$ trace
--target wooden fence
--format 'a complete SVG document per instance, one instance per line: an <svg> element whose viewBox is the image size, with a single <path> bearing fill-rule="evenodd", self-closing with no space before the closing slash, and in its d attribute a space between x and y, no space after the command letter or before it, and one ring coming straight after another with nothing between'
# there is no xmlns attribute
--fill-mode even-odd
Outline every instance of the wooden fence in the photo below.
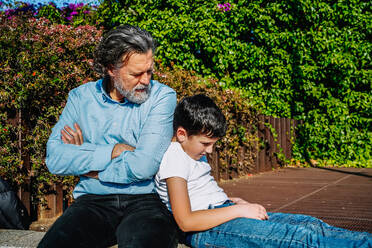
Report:
<svg viewBox="0 0 372 248"><path fill-rule="evenodd" d="M280 167L283 156L287 159L291 159L292 143L296 137L296 126L300 123L294 119L278 118L260 115L259 118L258 130L257 135L259 147L255 153L255 159L254 164L250 165L246 171L253 174L271 170ZM53 219L60 216L69 203L64 200L64 193L60 185L54 185L54 193L45 196L48 206L44 207L40 206L35 207L31 205L30 196L31 195L30 186L21 188L18 190L18 195L30 213L34 220L42 221L43 220ZM216 180L218 181L222 179L226 180L238 177L239 176L234 169L229 170L229 168L226 173L220 173L219 156L215 151L208 158L212 168L212 173ZM25 161L26 169L30 170L29 155L21 154ZM244 158L245 149L243 146L240 151L240 158ZM28 184L30 185L31 181L29 179ZM22 145L20 141L20 146Z"/></svg>
<svg viewBox="0 0 372 248"><path fill-rule="evenodd" d="M245 172L251 174L256 174L260 172L270 171L274 168L280 167L284 159L288 160L292 158L292 145L296 138L296 128L300 123L299 121L287 118L276 118L269 116L259 115L259 123L257 128L258 148L255 152L254 156L255 158L254 163L244 170ZM227 168L226 170L220 170L220 164L219 155L214 152L208 158L212 168L212 174L216 180L227 180L239 177L240 176L236 171L234 165L230 164L231 168ZM243 154L247 152L245 147L241 147L238 158L242 159L246 156ZM221 171L226 171L222 173Z"/></svg>
<svg viewBox="0 0 372 248"><path fill-rule="evenodd" d="M276 118L269 116L264 116L260 115L259 118L258 137L261 143L263 142L263 146L262 149L258 150L255 162L255 170L251 172L254 173L272 170L272 168L277 168L281 165L279 155L280 153L286 159L292 159L292 145L296 137L296 127L301 123L298 121L293 119L283 118Z"/></svg>

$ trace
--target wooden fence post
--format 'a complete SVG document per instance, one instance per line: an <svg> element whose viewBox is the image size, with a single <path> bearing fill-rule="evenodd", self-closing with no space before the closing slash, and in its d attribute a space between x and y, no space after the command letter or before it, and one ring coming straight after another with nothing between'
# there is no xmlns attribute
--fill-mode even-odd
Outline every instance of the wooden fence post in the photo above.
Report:
<svg viewBox="0 0 372 248"><path fill-rule="evenodd" d="M213 146L213 151L212 153L207 155L207 158L209 163L211 167L211 173L215 180L218 181L220 180L220 173L219 158L219 154L217 150Z"/></svg>
<svg viewBox="0 0 372 248"><path fill-rule="evenodd" d="M20 199L27 210L29 215L32 219L34 218L33 213L34 214L31 202L31 174L30 155L23 150L24 144L24 131L26 128L25 122L24 122L21 108L15 112L15 116L8 118L9 123L13 125L18 127L17 144L18 153L19 157L22 162L22 168L26 175L24 182L18 189L17 194Z"/></svg>
<svg viewBox="0 0 372 248"><path fill-rule="evenodd" d="M269 142L270 154L269 152L270 160L270 166L271 168L275 168L277 167L277 163L275 155L275 150L276 144L274 136L275 128L275 118L270 116L269 119L269 125L271 126L270 131L270 137Z"/></svg>
<svg viewBox="0 0 372 248"><path fill-rule="evenodd" d="M286 136L285 134L286 139L286 143L285 152L286 159L290 159L291 157L291 128L290 124L291 120L292 119L286 118L285 124L285 128Z"/></svg>
<svg viewBox="0 0 372 248"><path fill-rule="evenodd" d="M264 171L265 167L265 147L263 150L261 146L263 142L264 144L265 142L265 135L264 116L262 115L259 116L258 133L258 137L259 147L257 152L258 152L257 156L258 160L258 172Z"/></svg>
<svg viewBox="0 0 372 248"><path fill-rule="evenodd" d="M266 132L265 130L266 138L266 159L267 163L266 164L265 171L271 171L274 166L273 156L274 148L274 139L273 134L271 129L273 120L273 117L269 116L266 116L266 121L264 122L268 125L265 126Z"/></svg>
<svg viewBox="0 0 372 248"><path fill-rule="evenodd" d="M38 208L38 220L53 219L61 215L63 211L63 191L61 186L57 184L53 184L50 194L45 195L45 200L47 201L47 205L43 206L39 205Z"/></svg>
<svg viewBox="0 0 372 248"><path fill-rule="evenodd" d="M280 125L281 141L281 145L282 151L284 154L285 156L286 143L286 119L284 118L280 118Z"/></svg>

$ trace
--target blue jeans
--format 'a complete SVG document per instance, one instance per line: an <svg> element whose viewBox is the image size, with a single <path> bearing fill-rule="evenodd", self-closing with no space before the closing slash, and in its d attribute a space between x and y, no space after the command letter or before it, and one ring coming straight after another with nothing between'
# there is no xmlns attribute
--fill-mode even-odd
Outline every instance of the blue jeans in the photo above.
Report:
<svg viewBox="0 0 372 248"><path fill-rule="evenodd" d="M311 216L296 214L274 213L268 213L269 220L260 220L244 218L239 218L235 219L203 232L196 232L187 234L186 241L187 245L200 248L207 247L219 248L226 247L226 248L263 247L267 248L271 247L275 248L282 247L315 247L313 248L332 247L337 248L344 247L367 248L372 246L372 234L365 232L355 232L344 229L331 226L320 220ZM219 206L223 207L231 204Z"/></svg>
<svg viewBox="0 0 372 248"><path fill-rule="evenodd" d="M171 214L162 202L157 194L123 195L85 195L78 197L74 203L59 217L45 235L39 244L37 248L70 248L74 247L79 248L106 248L117 243L119 248L133 248L146 247L173 248L177 247L178 239L177 226Z"/></svg>

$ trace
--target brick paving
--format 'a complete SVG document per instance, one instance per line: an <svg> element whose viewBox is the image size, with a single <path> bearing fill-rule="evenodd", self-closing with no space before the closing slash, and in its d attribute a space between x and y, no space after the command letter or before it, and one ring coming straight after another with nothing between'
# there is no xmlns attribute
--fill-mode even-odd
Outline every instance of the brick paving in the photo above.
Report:
<svg viewBox="0 0 372 248"><path fill-rule="evenodd" d="M305 214L317 217L332 225L356 231L366 231L372 233L372 169L362 168L322 168L285 168L248 177L231 181L221 182L220 185L226 192L230 196L240 197L252 202L260 203L270 212L279 212Z"/></svg>
<svg viewBox="0 0 372 248"><path fill-rule="evenodd" d="M251 202L256 202L262 204L269 212L278 212L295 213L311 215L319 218L332 225L356 231L366 231L372 233L372 169L348 168L285 168L244 178L219 183L229 196L241 197ZM0 248L7 247L35 247L44 234L43 232L12 230L0 230ZM179 248L182 248L186 246L179 245Z"/></svg>

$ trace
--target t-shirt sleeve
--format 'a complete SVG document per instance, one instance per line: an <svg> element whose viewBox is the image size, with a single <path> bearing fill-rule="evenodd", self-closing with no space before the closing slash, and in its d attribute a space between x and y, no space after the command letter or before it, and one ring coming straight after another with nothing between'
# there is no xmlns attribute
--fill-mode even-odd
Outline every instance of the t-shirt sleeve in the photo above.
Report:
<svg viewBox="0 0 372 248"><path fill-rule="evenodd" d="M190 160L184 152L179 144L172 143L171 145L163 157L158 173L158 176L160 180L164 180L171 177L180 177L186 179L184 180L188 180L190 168Z"/></svg>

